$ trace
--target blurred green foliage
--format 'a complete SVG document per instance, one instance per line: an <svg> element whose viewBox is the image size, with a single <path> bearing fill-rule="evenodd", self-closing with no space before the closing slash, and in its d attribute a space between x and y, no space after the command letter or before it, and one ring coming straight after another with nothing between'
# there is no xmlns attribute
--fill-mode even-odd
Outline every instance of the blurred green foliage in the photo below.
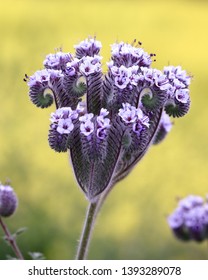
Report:
<svg viewBox="0 0 208 280"><path fill-rule="evenodd" d="M152 147L147 155L131 174L114 189L105 204L98 219L94 232L89 255L89 259L205 259L208 254L206 244L183 243L175 239L167 225L166 217L176 205L175 198L193 194L205 195L208 191L208 172L207 150L208 134L207 124L208 116L207 103L208 71L208 39L207 35L208 19L208 1L167 1L105 0L101 1L91 0L61 1L49 0L40 1L34 0L7 0L0 3L0 71L1 75L0 90L1 103L0 122L0 178L3 182L6 178L10 178L19 198L19 207L17 213L6 222L12 231L24 226L29 230L17 239L24 254L28 258L27 252L42 252L47 259L73 259L74 257L87 205L87 201L77 186L66 154L58 154L50 149L47 140L50 113L54 108L43 110L35 108L29 100L27 86L23 81L24 74L32 75L35 71L42 68L42 62L46 54L53 52L57 48L62 47L64 51L73 51L73 45L84 39L89 35L96 35L103 45L102 54L106 62L110 56L110 44L120 40L131 43L135 38L143 42L143 46L146 51L156 53L157 57L154 67L161 69L166 65L182 65L193 77L191 88L192 107L189 114L183 118L174 120L174 126L167 139L158 146ZM0 259L4 259L7 254L12 254L9 247L0 239Z"/></svg>

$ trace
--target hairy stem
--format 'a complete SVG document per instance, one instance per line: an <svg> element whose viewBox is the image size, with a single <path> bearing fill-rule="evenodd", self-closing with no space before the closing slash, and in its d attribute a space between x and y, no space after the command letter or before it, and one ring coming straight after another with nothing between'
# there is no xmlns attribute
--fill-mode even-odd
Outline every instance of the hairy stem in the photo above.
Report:
<svg viewBox="0 0 208 280"><path fill-rule="evenodd" d="M96 217L98 212L96 211L98 204L98 200L97 202L91 203L89 205L86 216L84 224L83 229L79 243L79 244L76 257L77 260L82 260L86 259L90 242L92 232L95 220Z"/></svg>
<svg viewBox="0 0 208 280"><path fill-rule="evenodd" d="M6 225L1 218L0 216L0 225L1 225L6 237L6 239L9 243L18 259L20 260L24 260L24 258L17 244L15 239L10 232Z"/></svg>

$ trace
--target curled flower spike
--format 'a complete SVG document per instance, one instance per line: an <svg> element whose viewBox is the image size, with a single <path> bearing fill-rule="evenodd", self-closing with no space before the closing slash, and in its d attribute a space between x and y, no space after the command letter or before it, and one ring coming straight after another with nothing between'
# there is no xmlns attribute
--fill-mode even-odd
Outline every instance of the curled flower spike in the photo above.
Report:
<svg viewBox="0 0 208 280"><path fill-rule="evenodd" d="M175 67L173 66L166 66L168 67L164 67L164 73L167 77L169 81L170 85L168 91L168 95L169 95L167 103L165 109L167 113L171 116L176 117L180 117L184 115L188 112L190 106L190 102L189 91L188 86L190 85L191 77L187 75L186 71L182 70L180 66Z"/></svg>
<svg viewBox="0 0 208 280"><path fill-rule="evenodd" d="M102 44L94 38L88 38L75 46L75 54L59 52L46 56L44 63L45 69L38 71L32 76L27 78L29 89L29 96L32 102L38 107L44 108L49 106L54 102L57 110L51 114L48 140L51 148L58 152L65 152L69 151L74 172L79 185L89 200L93 202L101 194L110 190L116 182L124 178L140 160L144 156L151 145L158 143L164 138L170 130L172 123L169 116L178 117L185 115L188 111L190 103L189 90L190 78L180 66L171 66L165 67L163 72L150 66L154 55L146 53L140 45L130 44L122 42L113 44L111 48L111 59L107 64L108 68L107 73L103 74L102 69L100 52Z"/></svg>
<svg viewBox="0 0 208 280"><path fill-rule="evenodd" d="M180 239L185 241L188 240L194 240L200 242L208 238L208 202L199 196L190 195L185 198L179 201L177 207L173 213L168 217L168 223L174 234Z"/></svg>

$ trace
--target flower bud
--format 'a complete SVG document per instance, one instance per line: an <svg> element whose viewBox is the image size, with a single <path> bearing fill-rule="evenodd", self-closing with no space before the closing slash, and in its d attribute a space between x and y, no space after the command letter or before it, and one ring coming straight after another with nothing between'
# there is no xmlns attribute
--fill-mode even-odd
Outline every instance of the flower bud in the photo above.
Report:
<svg viewBox="0 0 208 280"><path fill-rule="evenodd" d="M8 185L4 185L0 184L0 216L5 217L11 216L15 211L17 207L18 201L17 197L12 187Z"/></svg>
<svg viewBox="0 0 208 280"><path fill-rule="evenodd" d="M208 205L206 201L202 197L193 195L190 195L179 201L178 206L172 214L168 218L168 223L176 237L182 240L194 240L200 242L208 238Z"/></svg>

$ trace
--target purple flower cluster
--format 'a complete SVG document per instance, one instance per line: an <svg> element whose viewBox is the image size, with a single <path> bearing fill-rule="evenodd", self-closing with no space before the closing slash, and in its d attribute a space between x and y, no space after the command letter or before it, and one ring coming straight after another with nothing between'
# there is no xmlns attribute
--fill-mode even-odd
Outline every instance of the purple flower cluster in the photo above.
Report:
<svg viewBox="0 0 208 280"><path fill-rule="evenodd" d="M128 124L132 124L132 130L136 133L140 133L141 130L149 127L149 117L145 115L144 115L143 111L139 108L132 106L128 103L123 104L123 108L119 109L119 113L118 114L121 118L124 123L130 125Z"/></svg>
<svg viewBox="0 0 208 280"><path fill-rule="evenodd" d="M32 88L36 86L40 86L41 87L43 86L47 88L52 88L53 86L52 84L54 79L60 78L64 76L63 75L61 71L59 71L51 69L44 69L42 70L36 71L30 78L28 82L28 86Z"/></svg>
<svg viewBox="0 0 208 280"><path fill-rule="evenodd" d="M76 45L74 45L74 47L76 51L76 57L81 58L84 56L89 56L91 57L97 55L99 53L102 46L101 42L96 40L93 38L88 38Z"/></svg>
<svg viewBox="0 0 208 280"><path fill-rule="evenodd" d="M202 241L208 238L208 199L204 200L203 198L199 196L190 195L185 198L180 200L177 207L173 213L168 217L168 223L170 227L176 236L180 239L185 240L189 240Z"/></svg>
<svg viewBox="0 0 208 280"><path fill-rule="evenodd" d="M96 135L98 139L104 139L107 137L107 133L108 129L110 126L110 119L105 117L110 113L106 110L107 109L102 108L99 115L95 118L93 113L87 113L80 117L79 118L79 119L81 123L80 127L80 131L83 135L88 136L94 132L96 131Z"/></svg>
<svg viewBox="0 0 208 280"><path fill-rule="evenodd" d="M151 65L152 61L151 56L153 56L145 52L142 48L138 47L136 47L133 45L122 42L118 43L115 43L111 45L112 60L117 67L118 65L118 67L123 65L127 67L132 67L130 66L136 65L140 67L144 66L148 67Z"/></svg>
<svg viewBox="0 0 208 280"><path fill-rule="evenodd" d="M49 54L47 55L45 61L44 59L43 65L48 69L53 69L60 70L65 68L67 63L71 61L72 61L72 57L70 53L64 53L61 51L58 52L54 54Z"/></svg>
<svg viewBox="0 0 208 280"><path fill-rule="evenodd" d="M57 109L56 112L51 114L51 118L50 119L52 123L51 127L54 129L55 128L59 134L68 134L73 130L74 126L73 121L77 119L78 118L78 114L75 109L75 111L74 111L69 107L64 107Z"/></svg>
<svg viewBox="0 0 208 280"><path fill-rule="evenodd" d="M17 197L13 189L10 185L6 184L4 185L0 183L0 216L4 217L8 217L12 215L15 211L17 207L18 201Z"/></svg>
<svg viewBox="0 0 208 280"><path fill-rule="evenodd" d="M183 114L187 112L189 108L190 103L189 90L188 88L190 84L191 80L191 76L187 75L185 71L181 69L181 66L173 67L175 66L166 66L168 67L164 67L164 73L167 77L170 85L167 92L169 96L167 104L167 110L172 110L170 109L180 103L181 109L182 110L173 112L173 116L180 116L180 114Z"/></svg>
<svg viewBox="0 0 208 280"><path fill-rule="evenodd" d="M44 64L45 69L35 72L32 76L27 77L29 89L29 96L31 100L37 107L46 108L54 102L57 110L51 114L48 140L51 148L58 152L64 152L69 151L75 175L79 185L90 200L94 199L104 191L126 176L137 162L141 159L151 145L159 143L167 135L172 125L169 116L181 117L187 113L190 105L189 90L190 78L180 66L176 67L172 66L165 67L163 72L151 67L153 54L146 53L140 45L123 43L125 42L116 43L111 46L111 59L107 64L108 68L107 73L103 73L100 52L102 44L94 38L89 38L75 45L75 54L65 53L61 51L47 55Z"/></svg>

